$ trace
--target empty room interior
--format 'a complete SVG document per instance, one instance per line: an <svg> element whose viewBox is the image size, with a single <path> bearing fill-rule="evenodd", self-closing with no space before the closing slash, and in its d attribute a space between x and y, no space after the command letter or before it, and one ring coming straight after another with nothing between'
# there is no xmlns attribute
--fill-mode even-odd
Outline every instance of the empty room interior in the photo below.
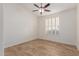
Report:
<svg viewBox="0 0 79 59"><path fill-rule="evenodd" d="M75 3L2 3L4 4L0 4L0 40L1 38L0 43L0 55L9 56L79 56L79 4Z"/></svg>

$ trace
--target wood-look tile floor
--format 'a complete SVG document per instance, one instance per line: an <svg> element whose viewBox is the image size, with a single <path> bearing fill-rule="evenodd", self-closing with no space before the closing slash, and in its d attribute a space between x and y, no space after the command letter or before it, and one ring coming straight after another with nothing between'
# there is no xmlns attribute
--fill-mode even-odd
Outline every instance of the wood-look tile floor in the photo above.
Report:
<svg viewBox="0 0 79 59"><path fill-rule="evenodd" d="M73 46L63 44L49 41L45 40L44 40L39 39L35 40L21 44L7 48L6 48L4 53L6 57L7 56L79 56L79 51L77 51L77 49Z"/></svg>

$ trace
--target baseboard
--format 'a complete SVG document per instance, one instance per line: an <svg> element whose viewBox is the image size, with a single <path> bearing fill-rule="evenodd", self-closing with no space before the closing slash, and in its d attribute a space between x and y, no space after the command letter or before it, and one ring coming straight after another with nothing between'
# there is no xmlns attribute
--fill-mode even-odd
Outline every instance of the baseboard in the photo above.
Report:
<svg viewBox="0 0 79 59"><path fill-rule="evenodd" d="M33 38L29 38L29 40L20 41L12 44L6 45L7 46L3 48L7 48L13 46L20 44L27 42L38 39L51 41L52 42L54 42L67 45L72 46L78 49L79 51L79 47L77 47L74 45L69 44L61 42L59 42L55 41L42 38L38 38L34 37Z"/></svg>
<svg viewBox="0 0 79 59"><path fill-rule="evenodd" d="M43 38L39 38L39 39L46 40L53 42L54 42L66 45L75 47L77 49L76 45L69 44L62 42L55 41Z"/></svg>
<svg viewBox="0 0 79 59"><path fill-rule="evenodd" d="M8 44L3 48L7 48L13 46L24 43L24 42L28 42L36 39L36 37L32 37L34 38L28 38L28 40L24 39L23 41L14 42L10 44Z"/></svg>

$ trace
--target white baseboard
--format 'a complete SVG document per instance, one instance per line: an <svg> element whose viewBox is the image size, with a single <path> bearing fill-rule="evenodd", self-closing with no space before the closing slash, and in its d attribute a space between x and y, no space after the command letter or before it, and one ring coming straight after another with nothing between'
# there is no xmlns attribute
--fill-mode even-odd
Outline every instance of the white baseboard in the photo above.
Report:
<svg viewBox="0 0 79 59"><path fill-rule="evenodd" d="M26 42L33 40L37 39L35 38L37 37L33 37L31 38L25 39L23 40L22 38L22 41L14 42L10 42L12 43L5 44L4 48L6 48L16 45Z"/></svg>
<svg viewBox="0 0 79 59"><path fill-rule="evenodd" d="M51 39L49 40L49 38L40 37L39 39L48 40L49 41L57 42L69 45L76 46L76 45L65 42L54 40Z"/></svg>

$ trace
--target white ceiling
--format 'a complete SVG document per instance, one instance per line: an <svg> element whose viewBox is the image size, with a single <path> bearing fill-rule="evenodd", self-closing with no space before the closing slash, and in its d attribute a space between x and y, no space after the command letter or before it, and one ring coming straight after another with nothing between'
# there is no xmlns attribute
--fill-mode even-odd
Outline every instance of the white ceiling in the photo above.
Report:
<svg viewBox="0 0 79 59"><path fill-rule="evenodd" d="M49 7L47 9L51 10L51 12L44 12L43 15L48 15L53 14L57 12L58 12L71 8L75 8L76 6L76 4L74 3L51 3ZM36 12L32 12L32 10L34 10L39 9L32 4L34 3L28 3L24 4L20 4L31 12L36 15L41 16L41 15L38 11ZM39 6L40 6L40 3L35 3ZM46 3L42 4L45 5L46 5Z"/></svg>

